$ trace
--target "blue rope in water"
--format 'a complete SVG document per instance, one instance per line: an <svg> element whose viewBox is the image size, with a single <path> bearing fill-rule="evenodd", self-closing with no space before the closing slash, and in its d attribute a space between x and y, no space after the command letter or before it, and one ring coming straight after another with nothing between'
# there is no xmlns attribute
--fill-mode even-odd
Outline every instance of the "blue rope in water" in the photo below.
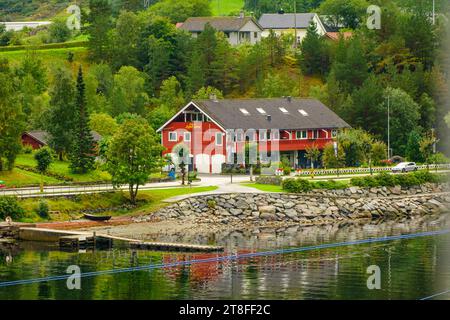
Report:
<svg viewBox="0 0 450 320"><path fill-rule="evenodd" d="M208 258L174 262L148 265L135 267L89 272L80 274L80 277L84 278L130 272L149 270L170 268L182 266L189 266L195 264L215 262L232 261L257 257L270 256L301 252L348 246L399 240L409 239L421 237L436 236L450 233L450 230L442 230L438 231L434 231L403 235L382 237L335 243L323 244L311 246L277 250L236 255L232 255ZM39 278L0 282L0 288L18 285L22 285L61 280L65 280L72 276L70 273L66 275L62 275Z"/></svg>

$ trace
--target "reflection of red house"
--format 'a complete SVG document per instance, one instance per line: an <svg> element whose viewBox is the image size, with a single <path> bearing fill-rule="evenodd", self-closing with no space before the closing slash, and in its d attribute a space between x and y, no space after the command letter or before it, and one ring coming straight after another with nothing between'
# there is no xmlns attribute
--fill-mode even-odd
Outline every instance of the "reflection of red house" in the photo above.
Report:
<svg viewBox="0 0 450 320"><path fill-rule="evenodd" d="M44 146L48 145L49 135L46 131L38 130L34 130L36 131L28 131L23 133L22 136L21 141L22 139L22 145L26 146L30 146L35 150L43 147ZM95 143L98 144L102 137L96 132L92 131L93 138Z"/></svg>
<svg viewBox="0 0 450 320"><path fill-rule="evenodd" d="M269 99L228 99L220 100L213 97L208 100L194 100L184 107L158 130L162 136L162 144L166 149L165 154L170 154L174 161L185 162L188 153L190 164L201 173L221 173L223 163L237 162L232 158L243 154L246 145L250 142L257 145L261 161L267 163L273 161L277 162L275 154L288 159L293 167L302 168L309 166L306 151L307 147L314 145L321 150L328 144L333 142L337 138L338 130L350 127L347 123L319 101L312 99L283 98Z"/></svg>

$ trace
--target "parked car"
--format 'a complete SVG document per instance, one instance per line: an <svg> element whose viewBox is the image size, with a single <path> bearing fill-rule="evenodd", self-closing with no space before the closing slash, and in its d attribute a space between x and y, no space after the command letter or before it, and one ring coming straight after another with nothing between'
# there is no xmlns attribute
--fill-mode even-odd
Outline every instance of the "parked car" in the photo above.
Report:
<svg viewBox="0 0 450 320"><path fill-rule="evenodd" d="M413 162L402 162L392 168L392 172L394 173L401 172L405 173L406 172L418 171L418 166Z"/></svg>

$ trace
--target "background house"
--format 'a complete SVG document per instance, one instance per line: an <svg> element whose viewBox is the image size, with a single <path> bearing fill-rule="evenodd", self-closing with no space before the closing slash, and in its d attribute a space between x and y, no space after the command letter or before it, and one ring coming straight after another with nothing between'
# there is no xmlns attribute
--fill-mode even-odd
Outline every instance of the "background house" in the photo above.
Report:
<svg viewBox="0 0 450 320"><path fill-rule="evenodd" d="M33 131L28 131L23 133L21 138L22 142L22 145L27 146L31 146L34 150L39 149L43 147L48 145L49 138L49 134L45 131L41 130L37 130ZM92 131L93 138L95 143L98 144L102 137L96 132Z"/></svg>
<svg viewBox="0 0 450 320"><path fill-rule="evenodd" d="M307 29L312 21L316 24L318 35L324 35L327 31L320 18L316 13L299 13L295 14L291 13L276 13L274 14L264 14L259 18L259 23L264 29L262 36L266 37L270 34L270 30L272 30L278 35L287 34L291 34L294 36L297 32L297 42L300 43L306 35Z"/></svg>
<svg viewBox="0 0 450 320"><path fill-rule="evenodd" d="M178 28L185 30L191 33L193 37L197 37L205 28L206 24L210 24L215 29L224 33L228 39L231 45L238 45L245 42L254 44L260 41L263 28L251 17L245 17L242 13L240 17L194 17L188 18L183 24L177 24Z"/></svg>

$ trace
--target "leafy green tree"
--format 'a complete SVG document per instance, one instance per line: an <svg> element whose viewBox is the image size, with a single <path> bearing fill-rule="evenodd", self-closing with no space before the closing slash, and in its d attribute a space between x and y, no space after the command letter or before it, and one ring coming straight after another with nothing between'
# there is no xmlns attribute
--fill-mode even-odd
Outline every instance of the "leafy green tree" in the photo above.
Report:
<svg viewBox="0 0 450 320"><path fill-rule="evenodd" d="M109 115L105 113L95 113L90 116L90 128L94 131L101 135L102 137L111 136L118 130L118 125L115 119L113 118Z"/></svg>
<svg viewBox="0 0 450 320"><path fill-rule="evenodd" d="M345 153L343 149L344 148L338 147L338 152L337 157L335 150L334 145L333 143L329 143L324 147L322 159L323 164L325 168L340 168L345 166Z"/></svg>
<svg viewBox="0 0 450 320"><path fill-rule="evenodd" d="M140 37L140 33L142 32L142 24L139 18L135 13L127 11L122 11L116 21L116 25L111 34L113 46L112 51L112 64L114 70L118 70L123 66L131 66L138 67L138 56L137 54Z"/></svg>
<svg viewBox="0 0 450 320"><path fill-rule="evenodd" d="M147 182L150 174L158 170L160 166L162 147L158 142L159 138L153 129L149 126L145 120L137 118L127 120L120 126L118 131L113 137L108 148L106 165L108 171L112 177L112 181L115 186L119 186L125 184L129 186L130 199L133 204L136 203L136 198L138 193L139 187Z"/></svg>
<svg viewBox="0 0 450 320"><path fill-rule="evenodd" d="M67 28L66 19L56 19L49 27L49 31L50 41L53 43L57 43L66 42L71 36L71 30Z"/></svg>
<svg viewBox="0 0 450 320"><path fill-rule="evenodd" d="M24 129L24 116L20 102L18 90L17 85L16 87L17 80L9 66L8 61L0 59L0 171L4 170L4 165L6 160L6 168L12 170L17 155L21 150L21 135Z"/></svg>
<svg viewBox="0 0 450 320"><path fill-rule="evenodd" d="M192 99L202 100L203 99L210 99L212 95L213 96L214 96L218 99L223 99L223 94L220 90L213 87L207 86L209 87L203 87L199 89L195 95L193 95Z"/></svg>
<svg viewBox="0 0 450 320"><path fill-rule="evenodd" d="M311 163L311 169L314 169L314 163L318 160L319 160L321 153L319 149L315 143L314 142L311 146L307 146L306 148L306 152L305 156Z"/></svg>
<svg viewBox="0 0 450 320"><path fill-rule="evenodd" d="M329 58L328 51L325 40L318 34L317 29L317 25L312 21L307 30L306 35L301 44L300 63L302 70L305 74L311 75L315 74L320 75L325 75L329 70Z"/></svg>
<svg viewBox="0 0 450 320"><path fill-rule="evenodd" d="M37 170L42 174L46 172L50 166L53 161L53 151L47 146L41 148L35 153L34 157L37 163Z"/></svg>
<svg viewBox="0 0 450 320"><path fill-rule="evenodd" d="M338 27L343 26L346 28L356 29L360 24L362 20L366 13L366 10L370 4L364 0L326 0L320 5L319 10L320 14L327 16L327 22L334 27Z"/></svg>
<svg viewBox="0 0 450 320"><path fill-rule="evenodd" d="M404 156L409 133L415 129L416 129L420 118L419 105L405 92L399 89L386 88L384 96L389 97L390 103L390 124L391 144L394 154L403 155ZM381 132L376 132L382 136L384 141L387 141L387 128ZM384 113L386 116L386 128L387 126L387 101L385 101L382 106Z"/></svg>
<svg viewBox="0 0 450 320"><path fill-rule="evenodd" d="M72 144L73 131L75 126L74 121L76 114L74 106L75 93L71 74L67 69L59 68L55 71L53 83L50 88L50 106L45 117L45 128L49 135L49 145L56 151L59 156L59 160L63 160L64 155L69 152Z"/></svg>
<svg viewBox="0 0 450 320"><path fill-rule="evenodd" d="M116 116L122 113L127 112L143 115L145 110L145 106L149 99L145 89L145 75L133 67L125 66L120 69L118 73L114 77L114 83L110 103L110 113L112 116Z"/></svg>
<svg viewBox="0 0 450 320"><path fill-rule="evenodd" d="M179 82L176 77L173 76L163 81L160 90L159 98L157 99L158 105L162 105L167 106L169 110L175 112L185 104L185 100L184 96L183 91Z"/></svg>
<svg viewBox="0 0 450 320"><path fill-rule="evenodd" d="M333 72L336 79L340 84L344 92L350 93L355 89L361 86L368 77L368 63L361 41L358 37L354 37L348 41L348 46L346 45L346 41L342 37L340 40L337 47L334 60L332 67Z"/></svg>
<svg viewBox="0 0 450 320"><path fill-rule="evenodd" d="M434 149L434 145L436 142L436 140L433 134L429 133L422 137L422 138L420 142L420 147L419 147L422 157L424 158L428 169L428 165L432 162L431 161L433 154Z"/></svg>
<svg viewBox="0 0 450 320"><path fill-rule="evenodd" d="M424 158L422 153L420 150L420 144L422 140L422 136L421 135L417 130L414 130L409 133L408 140L405 151L405 155L409 161L420 162L424 162Z"/></svg>
<svg viewBox="0 0 450 320"><path fill-rule="evenodd" d="M76 111L75 120L75 127L73 133L73 142L70 154L70 169L75 173L86 173L94 169L95 151L94 141L89 124L89 114L87 108L85 94L85 88L82 69L80 65L77 79L76 92L76 98L75 107Z"/></svg>
<svg viewBox="0 0 450 320"><path fill-rule="evenodd" d="M89 42L88 46L90 59L96 62L104 62L110 60L110 52L111 36L110 32L112 28L112 11L108 0L89 0L89 12L87 19L88 24L86 30L89 35Z"/></svg>
<svg viewBox="0 0 450 320"><path fill-rule="evenodd" d="M285 80L279 75L277 74L269 74L267 78L264 80L264 84L262 90L262 96L268 98L287 96L292 94L292 90Z"/></svg>

